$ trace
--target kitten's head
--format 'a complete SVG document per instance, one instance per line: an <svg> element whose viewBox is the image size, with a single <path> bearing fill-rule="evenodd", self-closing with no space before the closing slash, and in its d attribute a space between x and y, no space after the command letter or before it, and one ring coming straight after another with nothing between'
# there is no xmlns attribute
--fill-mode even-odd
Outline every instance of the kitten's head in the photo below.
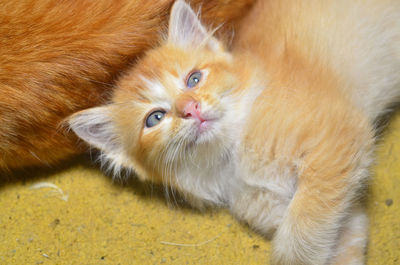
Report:
<svg viewBox="0 0 400 265"><path fill-rule="evenodd" d="M102 151L103 155L117 171L122 167L133 169L140 178L155 181L167 180L171 185L175 184L172 177L183 169L204 170L228 158L235 143L243 113L243 105L247 105L243 91L243 87L248 85L241 67L224 48L222 44L209 33L201 24L196 15L184 1L179 0L175 3L171 12L168 36L161 46L148 52L129 73L120 79L114 94L112 104L79 112L70 117L69 122L71 127L79 137Z"/></svg>

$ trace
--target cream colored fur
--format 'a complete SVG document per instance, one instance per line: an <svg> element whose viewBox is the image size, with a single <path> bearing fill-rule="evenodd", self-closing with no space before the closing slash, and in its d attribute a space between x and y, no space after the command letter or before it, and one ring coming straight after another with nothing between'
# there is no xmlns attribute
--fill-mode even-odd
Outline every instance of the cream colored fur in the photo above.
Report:
<svg viewBox="0 0 400 265"><path fill-rule="evenodd" d="M116 172L123 168L132 169L141 179L164 183L181 192L193 206L216 205L228 207L234 215L264 235L273 237L272 264L364 264L368 222L364 211L359 202L368 179L370 166L373 161L374 139L374 122L400 97L399 78L400 65L399 50L399 4L395 1L353 1L335 0L329 1L259 0L237 31L232 51L227 51L221 42L211 36L185 1L177 0L172 10L168 38L161 46L148 52L138 64L120 80L110 105L77 113L70 118L70 126L81 138L102 151ZM205 130L201 130L203 122L186 113L190 101L201 105L200 115L208 122ZM166 114L154 127L146 127L146 119L156 110ZM190 89L185 83L194 71L200 71L202 76L198 84Z"/></svg>

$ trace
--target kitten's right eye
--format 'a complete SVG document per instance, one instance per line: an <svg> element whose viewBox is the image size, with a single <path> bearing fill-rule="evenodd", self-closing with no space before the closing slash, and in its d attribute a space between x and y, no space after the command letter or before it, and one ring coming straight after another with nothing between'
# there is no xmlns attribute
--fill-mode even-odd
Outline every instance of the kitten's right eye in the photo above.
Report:
<svg viewBox="0 0 400 265"><path fill-rule="evenodd" d="M190 74L187 79L186 84L187 87L190 88L194 88L200 81L202 77L202 73L200 71L196 71L191 73Z"/></svg>
<svg viewBox="0 0 400 265"><path fill-rule="evenodd" d="M152 112L147 118L145 123L148 128L152 127L156 125L161 122L161 121L164 117L166 112L161 110L157 110L157 111Z"/></svg>

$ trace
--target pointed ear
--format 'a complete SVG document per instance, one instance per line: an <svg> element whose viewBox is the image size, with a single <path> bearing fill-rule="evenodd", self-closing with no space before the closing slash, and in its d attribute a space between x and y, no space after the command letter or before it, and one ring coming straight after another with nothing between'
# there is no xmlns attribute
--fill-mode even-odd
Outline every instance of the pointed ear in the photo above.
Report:
<svg viewBox="0 0 400 265"><path fill-rule="evenodd" d="M115 129L114 123L111 116L111 106L107 106L103 107L98 107L78 112L68 118L68 122L71 129L82 139L91 145L103 151L108 153L112 153L119 152L122 146L119 139Z"/></svg>
<svg viewBox="0 0 400 265"><path fill-rule="evenodd" d="M168 41L173 44L178 46L185 47L193 47L206 46L213 51L217 51L222 49L222 44L211 35L205 28L201 23L197 16L188 4L187 4L182 0L177 0L172 7L169 24Z"/></svg>
<svg viewBox="0 0 400 265"><path fill-rule="evenodd" d="M81 111L74 114L67 119L69 126L76 134L78 136L92 146L100 149L103 153L100 159L102 163L107 162L109 163L107 169L113 172L113 176L119 176L122 169L132 170L142 179L146 179L146 172L132 157L128 158L125 154L122 141L116 129L115 123L113 120L112 111L115 105L109 105L102 107L97 107Z"/></svg>

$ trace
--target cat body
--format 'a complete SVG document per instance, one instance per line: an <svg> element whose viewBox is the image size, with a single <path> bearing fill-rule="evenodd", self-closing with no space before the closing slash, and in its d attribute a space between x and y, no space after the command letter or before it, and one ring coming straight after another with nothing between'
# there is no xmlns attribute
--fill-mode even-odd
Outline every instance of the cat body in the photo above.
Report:
<svg viewBox="0 0 400 265"><path fill-rule="evenodd" d="M159 33L165 26L173 0L154 1L140 0L103 0L97 1L77 0L65 1L43 0L23 0L21 1L3 1L0 5L0 90L2 96L0 103L0 171L36 165L48 165L85 150L77 145L77 140L73 133L66 133L60 124L66 117L77 111L105 103L109 100L114 85L114 81L122 71L131 66L138 56L157 43ZM204 18L208 21L212 20L215 25L226 23L226 29L240 17L253 0L228 1L192 1L193 5L202 7Z"/></svg>
<svg viewBox="0 0 400 265"><path fill-rule="evenodd" d="M121 168L132 169L140 179L166 184L180 191L194 207L213 205L228 207L235 216L263 234L273 236L272 264L363 264L368 222L359 200L367 182L370 166L373 161L375 122L400 96L399 23L400 10L397 1L281 1L259 0L241 25L235 37L233 48L229 51L205 29L189 6L182 1L177 1L172 9L167 40L159 47L147 52L138 65L120 79L111 104L73 114L69 121L71 128L83 139L103 152L102 156L117 176Z"/></svg>

